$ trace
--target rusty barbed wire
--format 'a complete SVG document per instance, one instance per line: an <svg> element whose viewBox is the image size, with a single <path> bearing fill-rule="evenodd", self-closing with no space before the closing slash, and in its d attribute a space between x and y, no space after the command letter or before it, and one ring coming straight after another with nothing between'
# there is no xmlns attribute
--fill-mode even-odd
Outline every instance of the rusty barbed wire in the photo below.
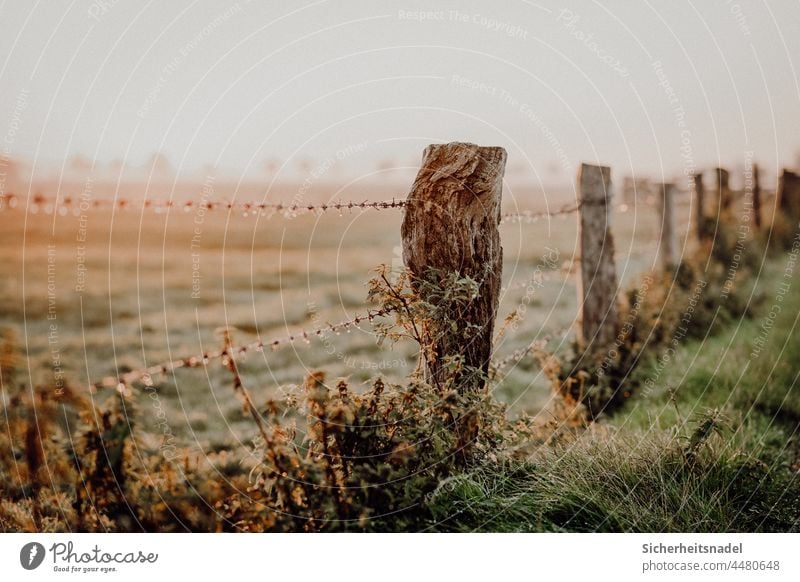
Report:
<svg viewBox="0 0 800 582"><path fill-rule="evenodd" d="M193 210L205 212L217 210L227 210L231 212L240 212L246 215L271 217L278 213L289 219L302 214L320 214L330 211L375 210L402 208L407 205L406 200L393 198L389 200L375 201L339 201L317 204L311 204L295 202L283 203L276 203L249 201L212 201L139 199L121 198L92 198L68 196L57 198L36 195L31 197L28 209L31 213L59 214L64 216L71 213L76 216L83 212L105 208L113 208L125 211L132 210L151 210L157 213L165 213L171 210L189 212ZM12 194L0 196L0 211L22 209L25 199Z"/></svg>
<svg viewBox="0 0 800 582"><path fill-rule="evenodd" d="M225 359L255 351L262 351L268 348L273 350L283 345L291 344L299 340L309 343L311 339L323 336L328 333L339 333L343 330L348 330L364 322L388 315L392 311L388 309L376 309L350 319L334 324L329 324L313 330L301 330L287 335L274 338L270 340L258 340L245 344L235 346L226 340L225 345L222 349L207 351L201 354L183 357L123 373L117 376L107 376L92 384L97 388L102 387L116 387L121 390L132 383L140 381L149 386L153 385L152 377L157 376L163 376L173 372L178 369L203 367L209 364L212 360L222 359L225 364Z"/></svg>

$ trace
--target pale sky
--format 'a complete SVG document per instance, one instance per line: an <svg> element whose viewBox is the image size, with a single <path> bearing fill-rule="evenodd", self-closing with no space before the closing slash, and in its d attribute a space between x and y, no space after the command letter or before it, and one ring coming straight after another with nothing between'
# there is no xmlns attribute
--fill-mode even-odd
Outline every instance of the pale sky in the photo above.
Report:
<svg viewBox="0 0 800 582"><path fill-rule="evenodd" d="M354 173L369 172L381 159L416 165L426 143L456 140L503 146L508 149L510 171L529 173L535 179L572 175L582 160L610 165L619 173L677 174L694 166L739 165L750 154L768 169L795 162L800 143L800 4L797 0L747 1L622 0L613 2L446 1L402 2L377 1L255 2L84 0L74 2L13 0L0 4L0 142L5 154L32 159L37 169L79 154L104 165L116 159L138 166L159 150L183 173L214 164L244 175L262 172L268 158L296 165L303 159L336 159Z"/></svg>

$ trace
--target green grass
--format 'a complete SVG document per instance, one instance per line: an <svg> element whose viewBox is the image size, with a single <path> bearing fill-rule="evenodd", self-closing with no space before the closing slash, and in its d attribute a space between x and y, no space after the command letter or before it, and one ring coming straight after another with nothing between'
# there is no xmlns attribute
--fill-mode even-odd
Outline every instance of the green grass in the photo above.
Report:
<svg viewBox="0 0 800 582"><path fill-rule="evenodd" d="M681 345L659 373L658 353L636 371L633 379L642 384L651 377L653 388L635 395L617 415L601 421L569 443L543 448L529 459L513 463L481 466L441 484L430 500L434 531L524 531L743 532L800 530L800 449L797 438L800 427L800 390L798 386L800 342L800 293L794 288L779 301L776 286L782 281L784 261L779 259L767 267L758 285L765 298L755 317L731 323L719 335ZM763 332L771 307L781 305L768 333ZM754 342L765 339L764 349L754 355Z"/></svg>

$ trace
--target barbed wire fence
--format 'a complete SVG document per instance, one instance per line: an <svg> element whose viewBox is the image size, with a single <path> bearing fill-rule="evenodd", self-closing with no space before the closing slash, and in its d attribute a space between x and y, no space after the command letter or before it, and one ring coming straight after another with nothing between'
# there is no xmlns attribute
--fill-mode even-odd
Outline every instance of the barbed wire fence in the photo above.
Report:
<svg viewBox="0 0 800 582"><path fill-rule="evenodd" d="M33 213L77 215L90 210L107 209L161 213L201 211L205 212L220 211L267 218L278 216L289 219L308 214L321 215L329 212L344 213L358 211L407 210L416 200L410 197L403 199L338 201L314 204L255 201L165 200L118 198L47 197L39 194L26 198L6 193L0 196L0 211L27 211ZM270 339L259 339L236 346L227 328L224 333L224 346L219 349L181 357L106 377L92 383L93 388L115 388L122 390L138 381L152 388L156 379L179 370L204 367L217 360L240 378L234 359L255 351L273 350L300 341L307 342L359 326L392 315L389 309L372 309L349 319L309 330L300 330ZM607 168L584 165L583 172L600 170L600 180L588 185L579 180L579 200L553 209L501 213L500 224L532 224L544 219L566 218L578 214L580 228L587 229L587 223L606 224L597 234L604 240L610 236L608 214L612 210L627 212L632 208L629 203L611 204ZM598 256L590 252L587 259L583 258L586 245L584 240L579 254L569 258L570 268L539 270L522 281L512 282L500 289L501 294L555 280L565 281L575 274L573 265L578 265L578 286L585 284L586 272L597 267ZM545 335L503 357L491 356L490 377L493 381L502 381L505 369L544 347L555 337L564 337L576 328L575 324ZM586 324L598 325L598 313L607 309L608 298L603 304L589 307L594 312L586 313L586 302L580 306L584 312L575 317L584 329L578 329L578 344L588 333ZM674 217L664 215L664 197L673 190L664 187L656 206L661 211L662 225L661 238L672 235ZM616 289L616 275L612 265L608 278L601 287ZM632 256L637 252L630 249L624 256ZM638 254L648 254L648 248Z"/></svg>

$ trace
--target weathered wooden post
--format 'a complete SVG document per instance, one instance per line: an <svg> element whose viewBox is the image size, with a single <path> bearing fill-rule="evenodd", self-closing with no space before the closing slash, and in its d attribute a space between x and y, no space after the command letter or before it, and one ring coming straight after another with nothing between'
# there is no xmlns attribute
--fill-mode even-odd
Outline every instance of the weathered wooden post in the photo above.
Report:
<svg viewBox="0 0 800 582"><path fill-rule="evenodd" d="M432 144L425 149L421 167L409 195L401 230L404 262L416 279L415 286L419 291L421 279L437 284L444 278L453 274L474 279L480 285L478 294L461 313L456 329L424 329L422 334L434 349L434 356L423 362L429 381L440 387L447 379L445 360L448 356L463 356L463 365L488 374L495 320L497 313L502 272L502 250L499 231L502 185L507 155L502 147L480 147L473 143ZM478 389L484 384L482 375L464 373L457 378L460 390Z"/></svg>
<svg viewBox="0 0 800 582"><path fill-rule="evenodd" d="M696 223L696 235L698 242L702 242L707 239L705 208L705 192L702 172L698 172L693 175L693 179L696 208L696 213L695 217Z"/></svg>
<svg viewBox="0 0 800 582"><path fill-rule="evenodd" d="M751 179L752 181L751 188L754 222L756 230L760 230L762 225L761 208L761 192L760 183L759 168L757 164L753 162L751 170Z"/></svg>
<svg viewBox="0 0 800 582"><path fill-rule="evenodd" d="M658 204L659 215L661 220L658 253L658 257L663 270L666 272L673 270L676 265L675 217L674 206L674 196L675 186L671 183L663 183L658 185Z"/></svg>
<svg viewBox="0 0 800 582"><path fill-rule="evenodd" d="M610 231L611 185L609 167L582 164L578 178L578 185L580 196L580 210L579 233L581 263L578 286L578 301L579 309L577 339L578 347L591 362L602 359L614 343L618 325L617 280L614 258L614 242Z"/></svg>
<svg viewBox="0 0 800 582"><path fill-rule="evenodd" d="M717 180L718 198L720 214L725 214L730 208L732 204L732 199L729 187L729 171L723 168L716 168Z"/></svg>
<svg viewBox="0 0 800 582"><path fill-rule="evenodd" d="M778 206L786 220L794 221L800 219L800 176L791 171L784 169L779 181L778 192Z"/></svg>

